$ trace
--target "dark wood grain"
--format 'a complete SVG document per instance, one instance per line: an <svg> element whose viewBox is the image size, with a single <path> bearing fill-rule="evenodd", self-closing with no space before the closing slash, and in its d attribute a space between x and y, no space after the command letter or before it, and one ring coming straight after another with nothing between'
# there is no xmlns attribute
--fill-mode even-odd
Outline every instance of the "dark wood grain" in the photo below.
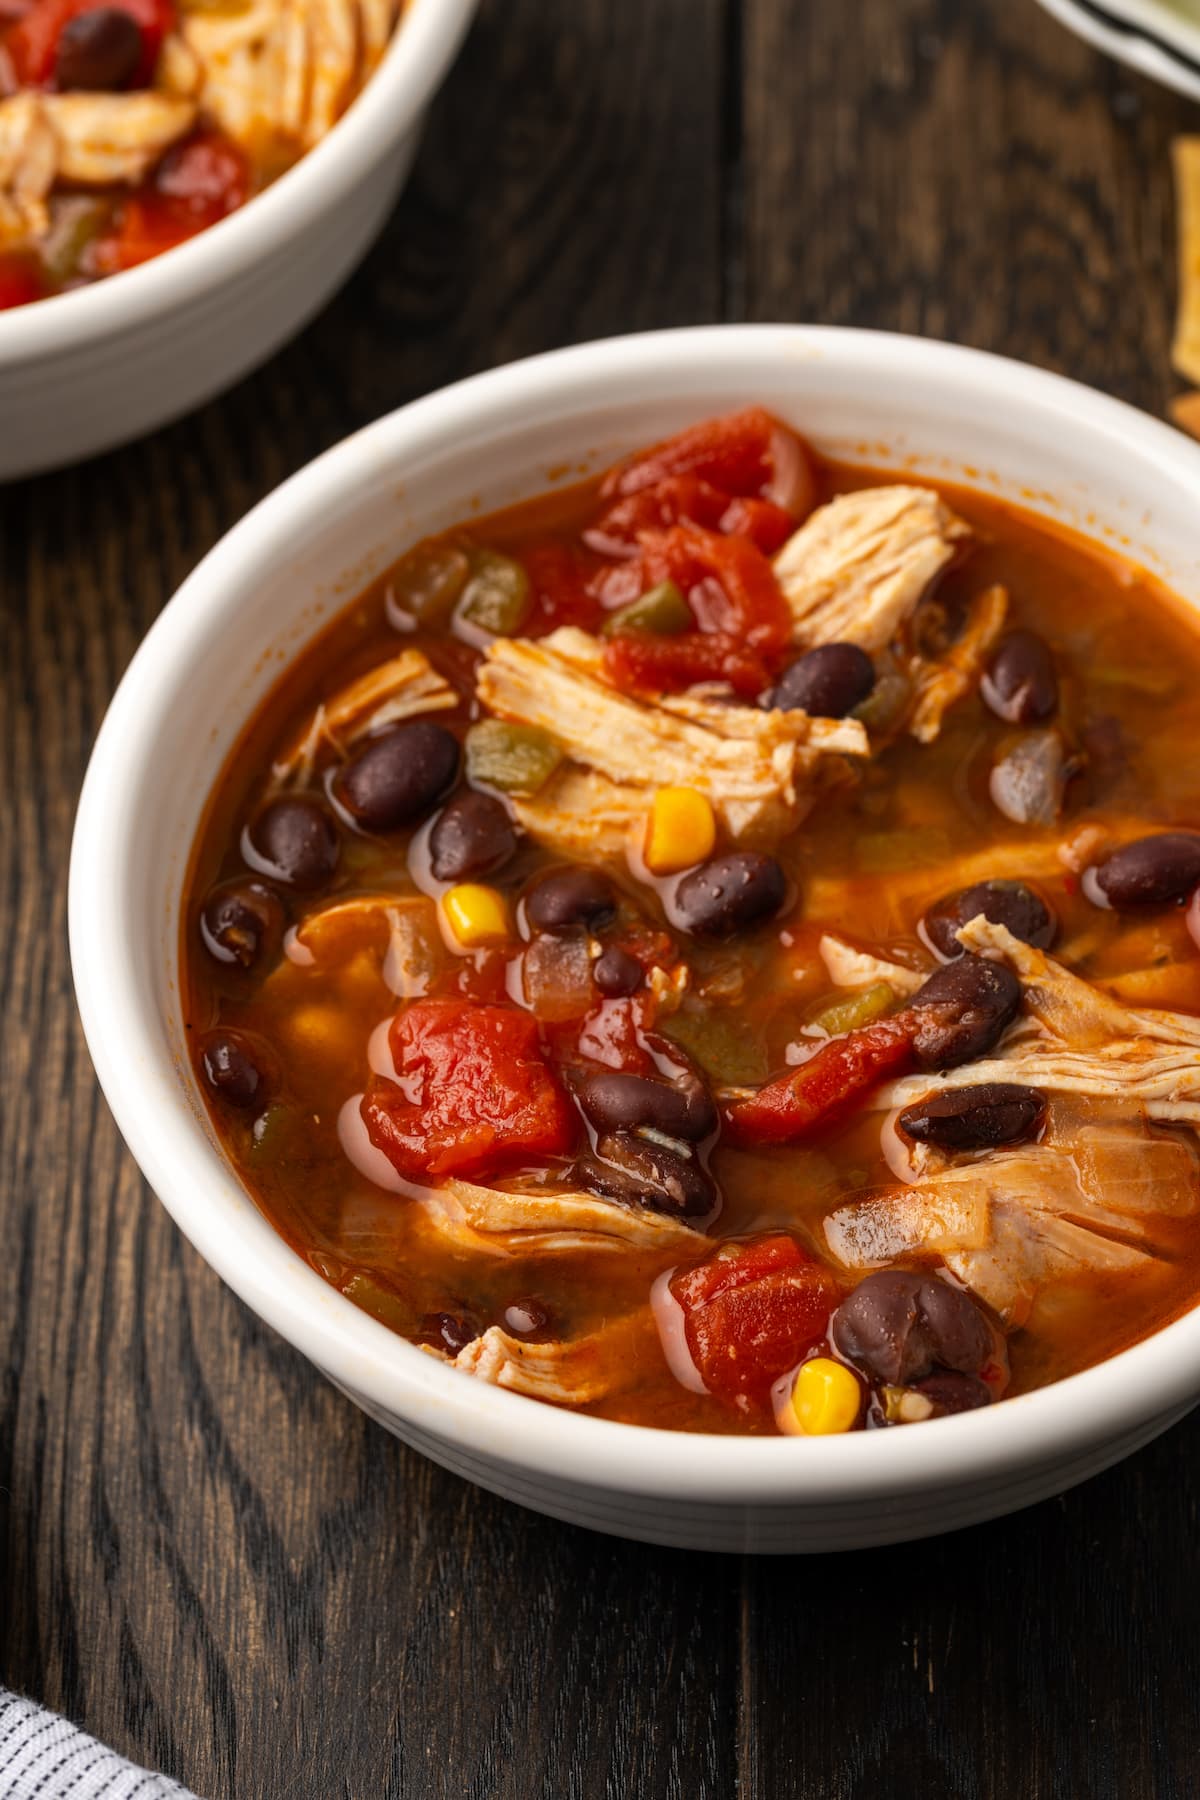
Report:
<svg viewBox="0 0 1200 1800"><path fill-rule="evenodd" d="M223 1290L145 1190L99 1100L75 1018L65 944L64 887L73 804L103 707L140 636L189 567L258 497L332 441L392 405L484 366L589 335L726 317L827 319L951 336L1071 372L1158 411L1167 397L1172 243L1166 145L1190 109L1087 52L1024 0L863 0L833 8L795 0L492 0L435 109L414 179L377 249L321 319L265 369L190 420L83 468L0 491L0 773L0 976L0 1678L68 1711L108 1741L220 1800L456 1796L535 1800L926 1797L930 1800L1184 1800L1200 1791L1196 1425L1188 1424L1102 1480L1016 1519L922 1546L791 1565L686 1556L618 1543L533 1518L432 1469L370 1424Z"/></svg>

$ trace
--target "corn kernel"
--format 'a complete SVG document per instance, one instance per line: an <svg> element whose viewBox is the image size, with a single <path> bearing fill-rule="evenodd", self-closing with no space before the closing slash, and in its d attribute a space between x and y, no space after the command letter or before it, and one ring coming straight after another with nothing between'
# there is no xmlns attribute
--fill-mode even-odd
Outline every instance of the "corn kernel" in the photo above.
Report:
<svg viewBox="0 0 1200 1800"><path fill-rule="evenodd" d="M703 861L711 855L716 841L716 822L712 807L705 795L689 787L662 787L654 795L648 820L644 849L644 860L652 873L663 875L681 871Z"/></svg>
<svg viewBox="0 0 1200 1800"><path fill-rule="evenodd" d="M494 888L474 883L462 883L451 888L443 897L442 906L445 919L453 938L461 948L472 949L505 941L511 936L508 906L504 896Z"/></svg>
<svg viewBox="0 0 1200 1800"><path fill-rule="evenodd" d="M797 1373L792 1393L792 1406L801 1431L804 1435L824 1435L848 1432L859 1417L862 1396L859 1382L849 1369L829 1358L817 1357L803 1364Z"/></svg>

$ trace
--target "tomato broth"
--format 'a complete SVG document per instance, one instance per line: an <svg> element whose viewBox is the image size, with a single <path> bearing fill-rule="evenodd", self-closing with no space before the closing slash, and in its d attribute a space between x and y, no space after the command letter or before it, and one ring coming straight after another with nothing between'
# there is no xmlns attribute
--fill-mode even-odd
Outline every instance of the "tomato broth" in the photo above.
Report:
<svg viewBox="0 0 1200 1800"><path fill-rule="evenodd" d="M187 1029L216 1131L249 1193L296 1253L361 1308L471 1376L614 1419L694 1431L811 1433L906 1424L1016 1394L1094 1364L1172 1319L1195 1301L1200 963L1191 897L1200 883L1200 777L1185 749L1200 733L1200 644L1188 613L1145 570L1028 512L972 490L835 464L754 409L675 439L601 477L469 522L417 547L348 607L287 672L227 760L193 853L182 946ZM627 714L604 714L610 697L663 745L661 769L620 767ZM725 777L765 720L780 736L736 795ZM901 575L910 593L897 617L871 621ZM857 520L847 502L864 494L889 522Z"/></svg>

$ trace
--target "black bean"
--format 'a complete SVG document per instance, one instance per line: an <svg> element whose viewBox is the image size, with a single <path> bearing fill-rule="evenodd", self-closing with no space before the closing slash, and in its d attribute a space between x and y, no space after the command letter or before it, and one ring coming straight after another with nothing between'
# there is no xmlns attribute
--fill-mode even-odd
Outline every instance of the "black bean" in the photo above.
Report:
<svg viewBox="0 0 1200 1800"><path fill-rule="evenodd" d="M684 1155L625 1132L615 1132L599 1138L595 1154L586 1154L577 1160L569 1179L584 1190L631 1206L683 1218L705 1217L714 1212L720 1200L716 1184L694 1155Z"/></svg>
<svg viewBox="0 0 1200 1800"><path fill-rule="evenodd" d="M710 1136L717 1128L717 1111L702 1079L690 1071L676 1084L630 1073L606 1071L585 1077L577 1090L578 1101L587 1119L601 1132L634 1131L648 1126L674 1139L695 1142Z"/></svg>
<svg viewBox="0 0 1200 1800"><path fill-rule="evenodd" d="M777 916L787 900L787 882L780 864L772 857L752 850L720 855L683 876L674 890L673 907L682 928L724 939Z"/></svg>
<svg viewBox="0 0 1200 1800"><path fill-rule="evenodd" d="M899 1124L910 1138L947 1150L967 1150L993 1147L1025 1141L1037 1134L1045 1115L1045 1096L1036 1089L1012 1083L994 1082L943 1090L916 1102L899 1114Z"/></svg>
<svg viewBox="0 0 1200 1800"><path fill-rule="evenodd" d="M914 1391L921 1394L933 1404L933 1417L947 1416L977 1409L991 1403L992 1393L987 1384L975 1375L960 1372L937 1371L915 1384Z"/></svg>
<svg viewBox="0 0 1200 1800"><path fill-rule="evenodd" d="M431 809L453 785L458 772L460 749L457 739L443 726L424 718L393 725L370 738L335 775L332 788L336 799L362 828L374 832L386 832L410 825Z"/></svg>
<svg viewBox="0 0 1200 1800"><path fill-rule="evenodd" d="M266 1089L266 1078L245 1039L235 1032L217 1031L205 1037L201 1049L201 1066L206 1082L213 1093L234 1107L245 1109L261 1103Z"/></svg>
<svg viewBox="0 0 1200 1800"><path fill-rule="evenodd" d="M599 871L581 866L572 866L555 871L541 878L527 895L525 905L526 915L531 925L540 930L561 930L577 925L597 926L612 918L616 911L616 894L610 881Z"/></svg>
<svg viewBox="0 0 1200 1800"><path fill-rule="evenodd" d="M612 998L629 996L638 991L644 983L644 972L641 964L633 955L617 946L610 946L597 958L592 971L594 983L601 994Z"/></svg>
<svg viewBox="0 0 1200 1800"><path fill-rule="evenodd" d="M866 699L875 686L876 672L870 657L857 645L849 643L831 643L819 647L798 658L784 672L775 688L765 698L765 704L778 709L799 709L815 717L844 718Z"/></svg>
<svg viewBox="0 0 1200 1800"><path fill-rule="evenodd" d="M964 952L955 935L956 930L981 914L990 922L1002 925L1016 938L1037 948L1047 949L1054 940L1057 928L1056 920L1040 897L1024 883L1016 880L995 880L978 883L942 900L924 916L922 926L925 936L936 951L947 958L956 958Z"/></svg>
<svg viewBox="0 0 1200 1800"><path fill-rule="evenodd" d="M1006 966L967 953L934 972L908 1003L918 1014L919 1022L913 1048L918 1060L925 1069L945 1069L982 1056L992 1049L1018 1009L1022 995L1020 983Z"/></svg>
<svg viewBox="0 0 1200 1800"><path fill-rule="evenodd" d="M990 710L1008 723L1023 725L1041 723L1053 717L1058 705L1058 684L1051 652L1043 639L1028 630L1015 630L1005 635L992 653L981 681L980 692Z"/></svg>
<svg viewBox="0 0 1200 1800"><path fill-rule="evenodd" d="M264 808L246 834L245 846L251 863L284 884L307 892L325 885L336 868L339 852L339 840L336 827L324 805L310 795L278 798Z"/></svg>
<svg viewBox="0 0 1200 1800"><path fill-rule="evenodd" d="M220 964L237 964L247 970L273 956L281 941L286 924L284 907L278 895L265 884L257 882L239 882L214 889L206 900L200 916L200 934L206 950Z"/></svg>
<svg viewBox="0 0 1200 1800"><path fill-rule="evenodd" d="M907 1386L931 1374L936 1367L975 1375L994 1351L992 1327L966 1292L932 1276L893 1268L868 1275L839 1306L832 1317L830 1329L833 1346L870 1379L890 1385Z"/></svg>
<svg viewBox="0 0 1200 1800"><path fill-rule="evenodd" d="M460 881L495 872L511 859L517 848L517 835L504 806L498 799L472 789L467 789L450 800L434 822L429 839L432 873L437 880Z"/></svg>
<svg viewBox="0 0 1200 1800"><path fill-rule="evenodd" d="M418 1328L416 1342L427 1344L454 1356L483 1333L481 1324L469 1315L462 1315L445 1312L437 1312L424 1315Z"/></svg>
<svg viewBox="0 0 1200 1800"><path fill-rule="evenodd" d="M55 83L59 90L83 90L113 92L125 88L135 74L143 54L142 31L128 11L112 7L98 7L70 18L59 34L54 63Z"/></svg>
<svg viewBox="0 0 1200 1800"><path fill-rule="evenodd" d="M1131 842L1085 872L1082 884L1084 893L1095 904L1121 912L1160 907L1185 900L1200 884L1200 833L1170 832L1151 835Z"/></svg>

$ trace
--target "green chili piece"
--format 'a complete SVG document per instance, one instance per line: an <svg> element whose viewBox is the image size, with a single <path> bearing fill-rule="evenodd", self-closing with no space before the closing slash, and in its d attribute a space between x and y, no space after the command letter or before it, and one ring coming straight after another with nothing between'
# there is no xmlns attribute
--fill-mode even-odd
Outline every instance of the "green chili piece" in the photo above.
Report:
<svg viewBox="0 0 1200 1800"><path fill-rule="evenodd" d="M52 282L61 285L79 276L84 256L89 246L105 229L111 217L112 207L110 201L82 196L67 196L55 202L51 226L40 247L42 262Z"/></svg>
<svg viewBox="0 0 1200 1800"><path fill-rule="evenodd" d="M911 684L905 676L896 670L882 669L871 692L853 711L851 716L859 720L868 731L887 732L896 726L909 705L912 694Z"/></svg>
<svg viewBox="0 0 1200 1800"><path fill-rule="evenodd" d="M607 637L640 633L668 636L678 635L694 625L693 615L679 587L672 580L665 580L647 591L634 601L612 613L603 626L603 635Z"/></svg>
<svg viewBox="0 0 1200 1800"><path fill-rule="evenodd" d="M433 627L445 624L467 585L471 570L469 559L463 551L448 544L429 541L414 546L395 567L389 587L389 598L398 610L420 626Z"/></svg>
<svg viewBox="0 0 1200 1800"><path fill-rule="evenodd" d="M895 1001L894 990L885 982L879 982L829 1004L813 1017L810 1023L833 1037L855 1030L886 1013Z"/></svg>
<svg viewBox="0 0 1200 1800"><path fill-rule="evenodd" d="M724 1086L754 1086L766 1081L769 1072L766 1051L751 1028L734 1017L715 1013L705 1014L682 1010L661 1023L659 1029L684 1049L712 1079Z"/></svg>
<svg viewBox="0 0 1200 1800"><path fill-rule="evenodd" d="M547 733L538 728L489 718L472 725L465 736L466 771L469 782L489 786L508 794L533 795L542 788L563 760L563 753Z"/></svg>
<svg viewBox="0 0 1200 1800"><path fill-rule="evenodd" d="M498 636L512 635L519 631L527 613L531 594L529 578L523 567L511 558L489 550L479 550L471 557L471 572L458 605L456 617L480 630Z"/></svg>
<svg viewBox="0 0 1200 1800"><path fill-rule="evenodd" d="M341 1283L341 1292L356 1305L395 1331L410 1336L418 1327L419 1318L412 1304L401 1296L398 1292L366 1271L356 1271Z"/></svg>

